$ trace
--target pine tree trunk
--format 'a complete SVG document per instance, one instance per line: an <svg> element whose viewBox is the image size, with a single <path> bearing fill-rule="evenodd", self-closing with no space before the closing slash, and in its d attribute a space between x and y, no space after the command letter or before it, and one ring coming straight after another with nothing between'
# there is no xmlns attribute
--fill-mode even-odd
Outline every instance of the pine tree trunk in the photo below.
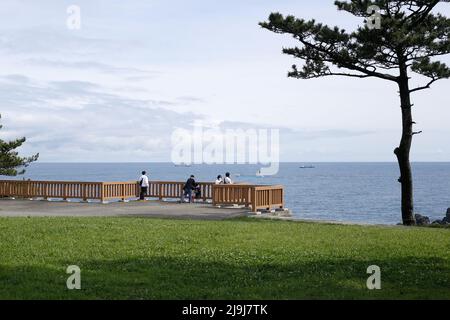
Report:
<svg viewBox="0 0 450 320"><path fill-rule="evenodd" d="M412 171L410 161L410 153L413 135L413 122L411 109L412 107L410 98L409 81L406 67L401 69L401 74L399 82L402 116L402 135L399 147L395 149L394 153L396 154L398 161L401 175L399 181L401 184L401 207L403 224L408 226L415 225L413 195L413 184Z"/></svg>

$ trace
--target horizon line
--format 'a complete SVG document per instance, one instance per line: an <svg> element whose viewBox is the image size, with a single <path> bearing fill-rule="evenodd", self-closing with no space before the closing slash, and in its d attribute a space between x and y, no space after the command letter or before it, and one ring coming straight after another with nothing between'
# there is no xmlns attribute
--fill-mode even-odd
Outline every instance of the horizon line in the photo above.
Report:
<svg viewBox="0 0 450 320"><path fill-rule="evenodd" d="M29 164L31 165L38 164L129 164L145 164L149 163L160 164L168 164L179 165L169 161L40 161ZM398 161L281 161L277 163L283 164L287 164L291 163L295 164L300 163L304 164L305 163L391 163L398 164ZM195 166L196 165L253 165L264 166L269 164L253 163L215 163L211 164L203 163L192 163L187 165ZM411 163L450 163L450 160L443 161L433 160L425 160L423 161L411 161ZM185 164L181 164L182 167Z"/></svg>

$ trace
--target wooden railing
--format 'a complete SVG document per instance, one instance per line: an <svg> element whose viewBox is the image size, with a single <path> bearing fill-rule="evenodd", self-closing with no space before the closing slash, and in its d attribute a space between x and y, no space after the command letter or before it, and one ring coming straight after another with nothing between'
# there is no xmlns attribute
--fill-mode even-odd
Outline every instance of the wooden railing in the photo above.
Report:
<svg viewBox="0 0 450 320"><path fill-rule="evenodd" d="M131 182L80 182L48 181L2 180L0 183L0 196L6 197L29 198L60 198L65 200L70 199L81 199L86 200L91 199L104 201L118 199L124 200L138 197L140 190L138 183L133 181ZM152 181L146 197L164 199L178 199L182 198L184 182L174 182ZM212 189L213 183L199 183L201 194L201 199L205 201L212 199Z"/></svg>
<svg viewBox="0 0 450 320"><path fill-rule="evenodd" d="M135 198L139 196L139 186L137 182L78 182L50 181L0 180L0 197L35 198L60 198L65 200L70 199L81 199L86 200L90 199L103 201L119 199L123 200ZM212 200L213 205L240 205L252 208L255 213L258 210L265 209L284 208L284 191L283 186L259 186L244 184L222 185L215 185L212 183L199 183L201 190L201 198L203 201ZM178 199L182 198L184 182L151 181L147 196L150 198L167 199Z"/></svg>
<svg viewBox="0 0 450 320"><path fill-rule="evenodd" d="M253 186L249 185L241 185L233 184L231 185L215 185L213 189L213 205L244 205L248 207L252 204L252 190Z"/></svg>
<svg viewBox="0 0 450 320"><path fill-rule="evenodd" d="M261 209L268 210L282 208L284 207L284 190L283 186L258 186L241 184L243 185L215 185L213 188L213 205L243 205L251 208L254 213Z"/></svg>
<svg viewBox="0 0 450 320"><path fill-rule="evenodd" d="M102 199L102 189L103 183L91 182L72 182L50 181L24 181L2 180L0 183L0 196L27 198L41 197L44 198L63 198L61 199L77 198L86 200L89 199Z"/></svg>
<svg viewBox="0 0 450 320"><path fill-rule="evenodd" d="M253 192L252 201L252 208L254 212L260 209L266 209L268 210L276 208L284 208L284 187L280 185L276 186L255 186L252 191Z"/></svg>
<svg viewBox="0 0 450 320"><path fill-rule="evenodd" d="M100 200L104 201L118 199L124 200L137 197L139 193L139 186L137 182L102 182L102 191L101 195Z"/></svg>

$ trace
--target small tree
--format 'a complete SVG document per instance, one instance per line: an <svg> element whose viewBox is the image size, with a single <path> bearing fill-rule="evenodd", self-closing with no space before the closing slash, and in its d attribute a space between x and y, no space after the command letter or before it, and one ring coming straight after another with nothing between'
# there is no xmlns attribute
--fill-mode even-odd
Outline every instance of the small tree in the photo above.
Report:
<svg viewBox="0 0 450 320"><path fill-rule="evenodd" d="M27 140L25 138L21 138L13 141L8 142L0 139L0 175L9 176L14 176L25 173L24 167L26 167L31 163L37 160L39 156L39 154L29 157L19 157L18 152L14 150L18 148ZM19 171L18 170L19 168L23 168ZM0 125L0 129L3 127Z"/></svg>
<svg viewBox="0 0 450 320"><path fill-rule="evenodd" d="M278 13L272 13L267 22L259 23L262 27L279 34L290 34L302 44L298 47L283 49L283 53L305 60L301 70L294 66L287 76L302 79L309 79L330 76L342 76L358 78L378 78L395 83L399 87L400 103L402 114L402 135L400 143L394 152L397 157L401 174L399 181L402 187L402 216L404 225L414 225L413 188L412 172L410 162L410 153L413 136L419 133L413 130L411 94L429 88L436 81L450 77L450 69L443 63L432 59L450 53L450 19L440 14L431 12L441 0L412 0L408 1L388 0L353 0L349 1L335 1L338 10L346 11L357 17L365 18L367 23L350 34L337 27L332 28L316 22L315 20L307 21L290 16L285 17ZM416 88L410 88L410 75L411 71L429 79L423 85Z"/></svg>

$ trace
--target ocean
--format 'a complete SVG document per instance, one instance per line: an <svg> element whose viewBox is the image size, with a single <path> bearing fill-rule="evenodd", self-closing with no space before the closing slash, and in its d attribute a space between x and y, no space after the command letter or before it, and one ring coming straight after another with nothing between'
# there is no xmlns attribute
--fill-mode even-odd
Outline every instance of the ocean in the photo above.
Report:
<svg viewBox="0 0 450 320"><path fill-rule="evenodd" d="M31 164L26 174L15 179L82 181L130 181L137 180L142 170L149 172L150 179L165 181L185 181L190 174L194 174L197 181L214 181L218 174L232 173L234 181L261 184L280 184L285 186L285 197L286 207L292 210L295 217L305 219L344 221L377 224L395 224L401 222L400 203L400 185L397 181L399 174L397 163L281 163L278 175L257 178L256 173L260 167L256 165L193 165L189 167L181 167L168 163L38 163ZM434 219L442 219L450 205L450 163L414 163L413 168L415 187L415 211ZM299 168L311 165L315 168Z"/></svg>

